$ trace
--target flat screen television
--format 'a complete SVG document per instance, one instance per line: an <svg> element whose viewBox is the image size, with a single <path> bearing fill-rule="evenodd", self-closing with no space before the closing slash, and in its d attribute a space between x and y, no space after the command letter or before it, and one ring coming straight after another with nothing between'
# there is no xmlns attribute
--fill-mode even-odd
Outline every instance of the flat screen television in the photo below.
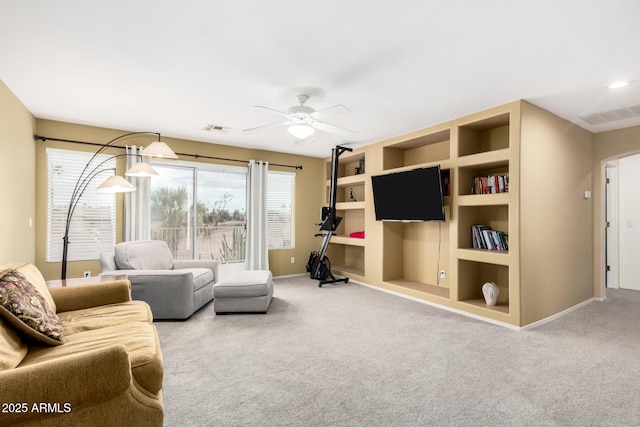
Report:
<svg viewBox="0 0 640 427"><path fill-rule="evenodd" d="M374 201L376 221L400 221L404 222L435 221L445 221L440 165L431 167L421 168L371 177Z"/></svg>

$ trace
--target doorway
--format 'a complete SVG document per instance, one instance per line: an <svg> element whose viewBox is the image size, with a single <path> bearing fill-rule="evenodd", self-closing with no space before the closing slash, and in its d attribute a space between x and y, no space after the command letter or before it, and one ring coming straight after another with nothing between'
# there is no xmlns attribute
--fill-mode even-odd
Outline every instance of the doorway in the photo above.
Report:
<svg viewBox="0 0 640 427"><path fill-rule="evenodd" d="M640 180L640 153L606 163L605 169L606 176L605 191L605 216L606 220L605 237L605 260L606 264L605 281L607 288L620 288L640 290L640 265L637 261L636 254L640 252L640 201L637 195L637 184Z"/></svg>

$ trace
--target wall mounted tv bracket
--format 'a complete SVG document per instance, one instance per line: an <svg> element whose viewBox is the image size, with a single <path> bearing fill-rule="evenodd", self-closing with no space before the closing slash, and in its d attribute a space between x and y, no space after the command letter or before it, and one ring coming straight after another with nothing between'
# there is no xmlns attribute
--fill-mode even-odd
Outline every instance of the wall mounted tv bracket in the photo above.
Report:
<svg viewBox="0 0 640 427"><path fill-rule="evenodd" d="M331 272L331 266L326 254L331 238L343 218L336 215L336 202L339 156L346 151L352 151L351 148L336 146L332 151L332 156L329 207L323 207L321 213L320 233L315 236L323 236L321 250L312 252L306 267L312 279L319 280L319 287L325 284L342 282L347 283L350 278L337 278Z"/></svg>

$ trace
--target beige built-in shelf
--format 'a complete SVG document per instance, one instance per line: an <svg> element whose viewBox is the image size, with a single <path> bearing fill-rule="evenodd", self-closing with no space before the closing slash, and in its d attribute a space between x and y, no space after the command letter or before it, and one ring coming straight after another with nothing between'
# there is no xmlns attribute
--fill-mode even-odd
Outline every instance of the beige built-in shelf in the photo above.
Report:
<svg viewBox="0 0 640 427"><path fill-rule="evenodd" d="M343 218L340 224L331 239L327 254L332 264L332 271L337 274L346 275L352 278L362 280L365 276L365 253L366 239L349 237L351 233L365 230L366 189L369 176L366 172L366 161L364 152L345 152L340 157L337 180L336 203L337 215ZM329 198L331 171L331 160L326 162L325 175L325 203L329 203ZM356 168L361 168L363 160L365 164L365 173L356 173Z"/></svg>
<svg viewBox="0 0 640 427"><path fill-rule="evenodd" d="M545 306L536 284L525 282L521 264L528 265L528 273L538 268L535 257L521 257L522 212L521 205L530 195L521 193L521 163L526 163L533 172L526 175L530 183L536 169L543 170L545 157L520 157L523 141L537 149L539 144L538 134L526 119L534 116L536 126L541 126L563 143L566 133L566 123L557 124L555 116L523 101L517 101L502 106L361 148L355 153L344 153L340 160L337 210L344 219L336 237L332 239L329 255L335 271L366 283L494 321L516 326L522 326L554 310ZM439 165L443 174L449 177L450 195L444 198L446 222L405 223L376 221L370 182L371 176L408 170ZM476 250L472 246L471 227L479 223L509 235L509 251ZM504 174L510 178L508 192L496 194L472 194L473 177ZM495 282L500 290L498 305L487 306L482 294L482 285L488 281ZM346 238L351 232L366 229L366 239ZM362 159L366 159L365 174L356 175L354 171ZM329 190L330 159L326 159L326 196ZM562 300L563 295L548 285L546 293ZM548 256L544 249L535 249L535 256ZM348 202L350 189L358 202ZM537 233L530 228L525 228L526 233ZM446 274L443 279L438 273L443 270ZM559 257L565 255L552 248ZM561 176L563 171L553 171Z"/></svg>

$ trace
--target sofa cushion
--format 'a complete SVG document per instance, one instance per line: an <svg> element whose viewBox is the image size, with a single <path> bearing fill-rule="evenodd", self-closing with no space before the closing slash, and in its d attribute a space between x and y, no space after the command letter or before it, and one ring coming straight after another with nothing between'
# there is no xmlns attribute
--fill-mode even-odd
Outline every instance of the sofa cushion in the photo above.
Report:
<svg viewBox="0 0 640 427"><path fill-rule="evenodd" d="M152 323L152 314L148 304L142 301L128 301L126 302L93 307L77 310L58 313L61 322L66 336L77 333L132 322L143 322Z"/></svg>
<svg viewBox="0 0 640 427"><path fill-rule="evenodd" d="M173 257L166 242L158 240L152 240L148 241L140 241L124 242L120 243L115 246L115 262L119 270L169 270L173 268Z"/></svg>
<svg viewBox="0 0 640 427"><path fill-rule="evenodd" d="M13 269L5 272L0 278L0 314L13 325L28 336L46 344L57 345L64 343L64 332L59 318L33 284L28 281L22 273Z"/></svg>
<svg viewBox="0 0 640 427"><path fill-rule="evenodd" d="M211 269L205 268L190 268L185 270L192 272L194 284L193 288L194 292L202 288L210 283L214 280L214 275Z"/></svg>
<svg viewBox="0 0 640 427"><path fill-rule="evenodd" d="M15 328L8 324L4 319L0 318L0 371L14 368L23 360L27 353L28 347L22 340Z"/></svg>
<svg viewBox="0 0 640 427"><path fill-rule="evenodd" d="M163 373L163 362L157 334L154 325L144 322L131 322L129 323L76 333L68 336L64 345L55 347L32 346L29 352L22 362L19 367L27 366L57 358L62 358L82 352L97 350L120 344L125 345L131 364L131 371L136 383L151 393L157 394L162 389Z"/></svg>

